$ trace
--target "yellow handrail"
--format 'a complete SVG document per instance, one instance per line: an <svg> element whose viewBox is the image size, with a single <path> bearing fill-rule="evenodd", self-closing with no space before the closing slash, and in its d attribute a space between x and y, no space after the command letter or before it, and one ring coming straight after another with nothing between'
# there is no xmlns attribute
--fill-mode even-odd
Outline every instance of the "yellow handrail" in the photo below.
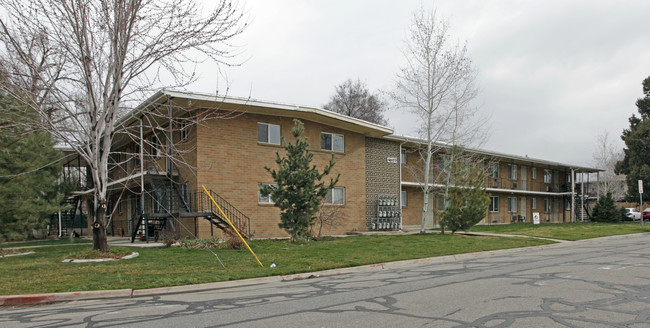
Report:
<svg viewBox="0 0 650 328"><path fill-rule="evenodd" d="M218 209L230 226L236 233L243 242L254 257L259 265L263 268L263 265L242 236L228 218L227 216L213 198L207 190L203 184L202 187L205 193L206 193L213 203Z"/></svg>

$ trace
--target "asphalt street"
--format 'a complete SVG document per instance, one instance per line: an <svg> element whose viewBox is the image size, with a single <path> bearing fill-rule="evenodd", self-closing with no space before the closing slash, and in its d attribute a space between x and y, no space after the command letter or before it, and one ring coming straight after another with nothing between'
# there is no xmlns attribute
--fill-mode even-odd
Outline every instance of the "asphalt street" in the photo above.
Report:
<svg viewBox="0 0 650 328"><path fill-rule="evenodd" d="M636 234L522 249L498 251L393 263L355 268L339 274L324 274L284 281L262 281L258 284L231 287L205 291L119 299L105 299L0 309L0 327L304 327L650 327L650 234Z"/></svg>

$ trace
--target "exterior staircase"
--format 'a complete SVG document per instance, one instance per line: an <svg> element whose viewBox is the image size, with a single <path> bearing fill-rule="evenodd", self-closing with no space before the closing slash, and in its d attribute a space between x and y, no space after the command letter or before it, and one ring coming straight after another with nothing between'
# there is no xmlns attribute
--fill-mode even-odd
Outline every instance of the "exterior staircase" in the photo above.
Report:
<svg viewBox="0 0 650 328"><path fill-rule="evenodd" d="M80 196L71 196L63 199L60 204L66 209L60 211L60 221L59 218L59 212L51 214L50 220L49 231L48 230L49 235L59 235L59 221L62 236L66 236L72 233L72 232L79 207L80 203Z"/></svg>
<svg viewBox="0 0 650 328"><path fill-rule="evenodd" d="M161 174L150 168L147 178L150 187L149 199L150 206L145 206L144 214L136 219L132 231L132 242L138 237L147 240L157 240L159 233L168 226L173 227L174 219L187 218L202 218L209 221L215 227L224 231L231 229L224 216L214 204L203 190L190 191L182 186L179 172ZM250 238L250 218L236 208L222 197L211 190L208 190L211 196L244 238ZM137 213L141 213L141 209L138 209Z"/></svg>

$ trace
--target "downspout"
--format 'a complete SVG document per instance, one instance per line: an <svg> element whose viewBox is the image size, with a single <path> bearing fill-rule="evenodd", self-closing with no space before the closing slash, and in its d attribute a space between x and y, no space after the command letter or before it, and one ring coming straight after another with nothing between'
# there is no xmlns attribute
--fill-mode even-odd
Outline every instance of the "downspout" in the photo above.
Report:
<svg viewBox="0 0 650 328"><path fill-rule="evenodd" d="M581 213L581 222L584 222L584 174L582 175L581 176Z"/></svg>
<svg viewBox="0 0 650 328"><path fill-rule="evenodd" d="M143 125L142 116L138 119L140 123L140 144L139 148L140 152L139 156L140 158L140 180L141 186L140 207L140 213L139 217L143 218L144 214L145 196L144 172L143 141ZM145 231L146 234L149 231ZM148 241L148 235L147 238Z"/></svg>
<svg viewBox="0 0 650 328"><path fill-rule="evenodd" d="M402 145L405 143L401 142L399 146L399 198L399 203L400 209L399 207L400 213L400 230L404 229L403 228L403 211L402 196L401 198L402 192L402 164L403 166L402 157Z"/></svg>
<svg viewBox="0 0 650 328"><path fill-rule="evenodd" d="M571 169L571 186L572 184L571 193L571 217L570 222L574 222L575 214L575 178L576 178L574 169L572 167Z"/></svg>

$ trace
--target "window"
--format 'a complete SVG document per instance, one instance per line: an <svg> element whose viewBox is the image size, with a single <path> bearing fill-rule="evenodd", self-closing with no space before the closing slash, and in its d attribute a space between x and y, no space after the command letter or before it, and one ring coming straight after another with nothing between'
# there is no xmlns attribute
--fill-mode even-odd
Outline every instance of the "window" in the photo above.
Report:
<svg viewBox="0 0 650 328"><path fill-rule="evenodd" d="M151 140L151 155L154 157L160 157L161 155L161 145L159 140L157 136L156 135L152 135Z"/></svg>
<svg viewBox="0 0 650 328"><path fill-rule="evenodd" d="M515 197L508 197L508 212L516 212L517 210L517 198Z"/></svg>
<svg viewBox="0 0 650 328"><path fill-rule="evenodd" d="M550 213L551 211L551 200L549 199L544 199L544 212L546 213Z"/></svg>
<svg viewBox="0 0 650 328"><path fill-rule="evenodd" d="M492 212L499 212L499 197L497 196L490 196L490 200L489 211Z"/></svg>
<svg viewBox="0 0 650 328"><path fill-rule="evenodd" d="M339 134L327 133L323 132L321 135L321 149L324 150L339 152L344 152L344 136Z"/></svg>
<svg viewBox="0 0 650 328"><path fill-rule="evenodd" d="M276 145L280 145L281 135L280 129L280 125L264 123L258 123L258 142L272 144Z"/></svg>
<svg viewBox="0 0 650 328"><path fill-rule="evenodd" d="M492 178L499 178L499 163L497 162L489 162L489 177Z"/></svg>
<svg viewBox="0 0 650 328"><path fill-rule="evenodd" d="M447 208L448 204L448 203L445 199L444 195L439 195L437 196L438 204L438 210L444 210Z"/></svg>
<svg viewBox="0 0 650 328"><path fill-rule="evenodd" d="M407 156L406 149L401 149L401 163L407 163Z"/></svg>
<svg viewBox="0 0 650 328"><path fill-rule="evenodd" d="M565 210L571 210L571 204L570 200L566 200L565 203Z"/></svg>
<svg viewBox="0 0 650 328"><path fill-rule="evenodd" d="M549 184L551 183L552 174L550 169L545 169L544 172L544 183Z"/></svg>
<svg viewBox="0 0 650 328"><path fill-rule="evenodd" d="M187 123L185 122L181 122L180 125L180 134L181 140L185 140L188 138L189 132L189 127Z"/></svg>
<svg viewBox="0 0 650 328"><path fill-rule="evenodd" d="M331 189L329 193L326 196L323 201L325 204L344 205L345 203L345 188L343 187L336 187L332 189Z"/></svg>
<svg viewBox="0 0 650 328"><path fill-rule="evenodd" d="M400 199L401 207L406 207L407 205L407 191L401 191L400 194Z"/></svg>
<svg viewBox="0 0 650 328"><path fill-rule="evenodd" d="M124 201L120 200L117 205L117 210L118 214L123 214L123 207L122 202Z"/></svg>
<svg viewBox="0 0 650 328"><path fill-rule="evenodd" d="M571 183L572 182L571 177L571 173L567 173L566 176L566 181L567 183Z"/></svg>
<svg viewBox="0 0 650 328"><path fill-rule="evenodd" d="M537 173L535 172L537 172L535 167L532 167L531 170L531 175L532 179L536 179L537 177Z"/></svg>
<svg viewBox="0 0 650 328"><path fill-rule="evenodd" d="M262 187L266 185L271 186L277 186L277 184L267 183L258 183L258 203L263 204L272 204L274 203L270 195L268 195L264 196L261 191Z"/></svg>
<svg viewBox="0 0 650 328"><path fill-rule="evenodd" d="M532 198L531 201L531 207L534 211L537 208L536 203L536 198Z"/></svg>
<svg viewBox="0 0 650 328"><path fill-rule="evenodd" d="M512 180L516 180L517 178L517 166L514 164L508 164L508 178Z"/></svg>
<svg viewBox="0 0 650 328"><path fill-rule="evenodd" d="M444 154L439 156L438 161L438 171L442 173L446 173L450 172L451 164L451 159L449 155L444 155Z"/></svg>

